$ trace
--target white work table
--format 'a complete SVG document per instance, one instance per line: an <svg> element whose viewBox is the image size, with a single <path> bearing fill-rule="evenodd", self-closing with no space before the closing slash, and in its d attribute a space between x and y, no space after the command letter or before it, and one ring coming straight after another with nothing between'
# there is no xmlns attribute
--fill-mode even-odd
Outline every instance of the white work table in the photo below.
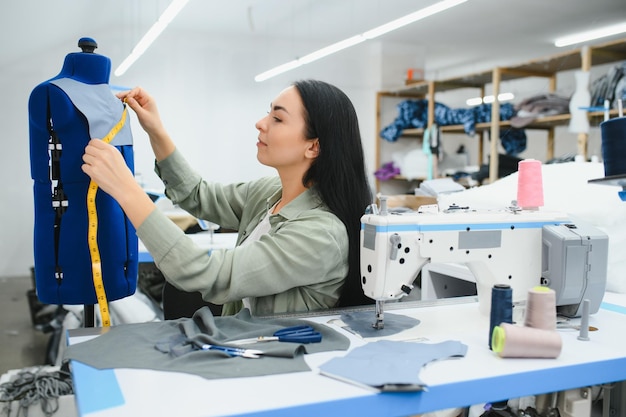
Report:
<svg viewBox="0 0 626 417"><path fill-rule="evenodd" d="M467 356L432 362L422 368L419 378L429 386L424 392L381 393L321 375L318 371L319 365L334 357L347 354L335 351L305 356L312 371L256 377L209 380L188 374L131 369L98 370L77 362L71 364L79 414L84 417L118 417L143 415L199 417L220 416L318 416L322 415L403 416L450 408L539 394L626 380L626 295L607 293L599 311L590 317L590 325L600 329L589 333L590 341L577 340L578 331L571 329L559 330L564 345L557 359L505 359L497 357L488 347L489 318L480 314L475 297L443 300L427 303L397 303L387 308L385 315L400 314L421 320L418 326L386 338L392 340L422 340L426 343L456 340L468 345ZM333 324L329 324L350 338L352 348L378 339L362 339ZM90 329L70 330L70 343L79 343ZM328 323L340 315L301 317L320 323Z"/></svg>

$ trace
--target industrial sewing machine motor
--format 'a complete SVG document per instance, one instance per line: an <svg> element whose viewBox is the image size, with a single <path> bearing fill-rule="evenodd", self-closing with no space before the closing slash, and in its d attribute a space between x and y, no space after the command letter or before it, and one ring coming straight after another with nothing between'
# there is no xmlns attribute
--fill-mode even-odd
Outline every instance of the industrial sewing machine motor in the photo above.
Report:
<svg viewBox="0 0 626 417"><path fill-rule="evenodd" d="M384 327L384 301L398 300L409 293L418 274L426 263L461 263L466 265L475 277L480 311L487 316L491 303L491 288L496 284L508 284L513 290L513 303L525 302L529 288L542 284L550 286L557 294L557 305L564 307L565 315L576 316L583 299L590 299L590 314L597 311L605 290L608 241L606 234L590 226L579 228L563 213L538 210L523 210L515 206L499 210L475 210L453 206L441 211L437 206L422 206L418 212L391 213L386 208L385 199L381 197L381 208L361 217L361 271L362 287L365 295L376 301L376 321L373 326L379 329Z"/></svg>

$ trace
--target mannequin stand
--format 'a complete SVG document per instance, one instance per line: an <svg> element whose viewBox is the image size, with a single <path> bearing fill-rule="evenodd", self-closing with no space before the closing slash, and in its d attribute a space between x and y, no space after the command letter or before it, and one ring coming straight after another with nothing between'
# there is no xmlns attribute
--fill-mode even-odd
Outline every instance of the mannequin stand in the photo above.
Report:
<svg viewBox="0 0 626 417"><path fill-rule="evenodd" d="M95 327L95 307L92 303L92 305L84 305L84 327L86 328Z"/></svg>

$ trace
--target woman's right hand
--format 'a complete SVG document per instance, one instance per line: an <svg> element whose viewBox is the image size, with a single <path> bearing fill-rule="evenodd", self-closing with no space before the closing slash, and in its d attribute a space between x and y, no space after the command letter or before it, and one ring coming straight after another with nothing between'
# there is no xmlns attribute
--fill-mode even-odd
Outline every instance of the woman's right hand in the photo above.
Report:
<svg viewBox="0 0 626 417"><path fill-rule="evenodd" d="M136 87L128 91L117 93L116 96L129 105L136 114L143 129L147 132L149 136L159 136L164 129L157 107L156 102L147 92L140 87Z"/></svg>
<svg viewBox="0 0 626 417"><path fill-rule="evenodd" d="M131 90L115 94L118 98L127 103L136 114L141 125L148 135L156 160L161 161L171 154L175 149L175 145L167 133L163 125L157 108L156 101L144 90L140 87L136 87Z"/></svg>

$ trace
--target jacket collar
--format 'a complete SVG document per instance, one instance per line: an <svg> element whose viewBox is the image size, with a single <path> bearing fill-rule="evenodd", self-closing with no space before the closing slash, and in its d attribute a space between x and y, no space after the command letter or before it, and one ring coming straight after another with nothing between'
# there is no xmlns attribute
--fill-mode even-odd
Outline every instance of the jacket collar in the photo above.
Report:
<svg viewBox="0 0 626 417"><path fill-rule="evenodd" d="M307 189L292 201L282 208L278 214L286 219L292 219L297 217L304 211L320 207L324 205L320 197L316 185ZM277 203L282 195L282 187L266 200L266 209L268 210Z"/></svg>

